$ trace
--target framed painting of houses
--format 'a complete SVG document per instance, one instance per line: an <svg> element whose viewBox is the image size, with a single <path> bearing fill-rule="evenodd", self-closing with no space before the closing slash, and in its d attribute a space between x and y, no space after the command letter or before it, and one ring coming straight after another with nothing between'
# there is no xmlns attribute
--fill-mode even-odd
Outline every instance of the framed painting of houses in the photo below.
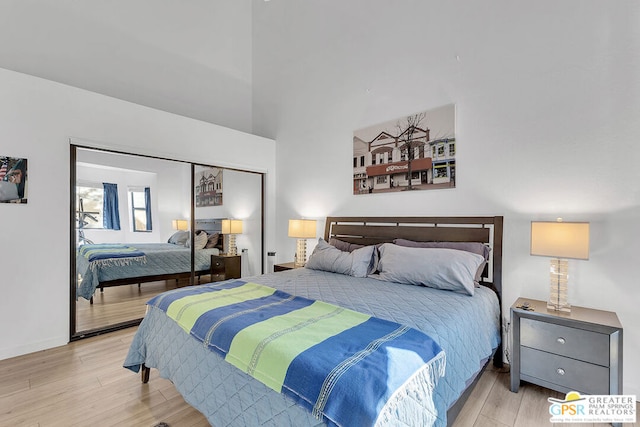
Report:
<svg viewBox="0 0 640 427"><path fill-rule="evenodd" d="M195 181L195 189L196 207L219 206L223 205L223 170L220 168L210 167L206 167L201 170L196 172L194 177Z"/></svg>
<svg viewBox="0 0 640 427"><path fill-rule="evenodd" d="M18 158L0 155L0 203L12 203L27 204L27 159L23 158Z"/></svg>
<svg viewBox="0 0 640 427"><path fill-rule="evenodd" d="M456 147L455 132L455 105L451 104L431 110L421 112L355 131L353 137L353 194L360 194L450 188L455 188L456 165L455 160Z"/></svg>

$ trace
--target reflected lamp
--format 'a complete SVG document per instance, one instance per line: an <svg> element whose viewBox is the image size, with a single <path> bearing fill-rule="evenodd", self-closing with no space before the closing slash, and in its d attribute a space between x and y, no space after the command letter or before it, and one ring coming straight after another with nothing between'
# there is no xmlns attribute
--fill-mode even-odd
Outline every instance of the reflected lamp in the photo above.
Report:
<svg viewBox="0 0 640 427"><path fill-rule="evenodd" d="M290 237L297 238L297 246L294 264L297 267L303 267L306 262L306 240L312 238L316 238L316 220L302 219L290 219L288 227L288 236Z"/></svg>
<svg viewBox="0 0 640 427"><path fill-rule="evenodd" d="M221 232L225 238L224 246L227 254L232 255L237 255L236 236L238 234L243 234L243 221L236 219L223 219L221 226Z"/></svg>
<svg viewBox="0 0 640 427"><path fill-rule="evenodd" d="M172 220L172 225L173 229L183 231L188 230L188 221L183 219L174 219L176 220Z"/></svg>
<svg viewBox="0 0 640 427"><path fill-rule="evenodd" d="M570 312L571 306L568 301L568 259L588 260L589 256L589 223L583 222L564 222L560 219L555 222L531 222L531 255L551 257L550 266L550 295L547 304L548 309L557 311Z"/></svg>

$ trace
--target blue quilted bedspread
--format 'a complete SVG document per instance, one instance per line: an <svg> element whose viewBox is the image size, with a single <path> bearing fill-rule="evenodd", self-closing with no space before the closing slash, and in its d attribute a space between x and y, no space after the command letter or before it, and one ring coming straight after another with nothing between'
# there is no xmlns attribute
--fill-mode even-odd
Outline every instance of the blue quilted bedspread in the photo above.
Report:
<svg viewBox="0 0 640 427"><path fill-rule="evenodd" d="M160 309L206 347L221 354L225 360L274 390L289 396L310 410L316 418L326 420L328 424L338 426L373 426L378 418L396 410L396 394L415 390L414 382L422 381L435 385L444 372L445 358L441 348L427 335L409 327L327 303L294 296L267 286L238 280L215 284L185 288L177 292L160 294L148 303Z"/></svg>
<svg viewBox="0 0 640 427"><path fill-rule="evenodd" d="M445 376L438 381L432 394L427 387L403 395L402 408L381 423L396 426L446 426L446 411L455 402L471 380L477 375L483 363L492 353L500 341L499 324L500 312L497 297L488 288L478 288L472 297L448 291L384 282L368 278L360 278L306 269L298 269L245 279L296 295L337 305L362 313L406 325L423 332L435 340L446 353ZM171 380L187 402L205 414L210 423L217 427L259 425L282 426L315 426L324 425L288 396L278 393L226 362L188 334L160 309L149 307L149 311L134 338L124 366L137 371L142 364L159 370L160 375Z"/></svg>
<svg viewBox="0 0 640 427"><path fill-rule="evenodd" d="M136 243L134 247L144 253L146 262L142 263L134 262L127 265L98 265L94 268L90 268L89 260L80 253L76 258L76 268L81 277L77 287L77 297L82 297L86 299L90 299L98 286L100 282L119 279L141 277L166 274L182 273L191 271L191 248L167 243L146 243L142 244ZM195 271L208 270L210 265L210 255L219 253L218 249L204 249L195 251Z"/></svg>

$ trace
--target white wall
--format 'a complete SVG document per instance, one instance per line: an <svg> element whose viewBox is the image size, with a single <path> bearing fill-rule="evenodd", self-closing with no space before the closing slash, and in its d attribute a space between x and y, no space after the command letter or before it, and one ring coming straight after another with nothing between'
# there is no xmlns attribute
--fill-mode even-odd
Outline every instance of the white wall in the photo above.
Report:
<svg viewBox="0 0 640 427"><path fill-rule="evenodd" d="M566 220L591 221L591 260L571 262L571 301L575 304L617 312L624 327L624 392L640 395L640 365L634 363L640 350L640 312L636 306L640 298L638 254L640 250L640 180L638 176L640 128L640 3L629 0L610 2L584 0L520 2L493 0L486 2L452 1L329 0L325 1L254 1L254 132L277 139L277 261L292 261L296 241L287 237L287 219L301 216L323 218L328 215L504 215L504 313L519 295L546 300L548 293L548 259L529 255L529 221L562 217ZM457 189L352 196L352 131L448 103L456 103Z"/></svg>
<svg viewBox="0 0 640 427"><path fill-rule="evenodd" d="M168 158L267 172L266 199L273 200L275 188L275 143L271 140L148 108L22 74L0 69L0 154L27 158L29 186L28 205L4 204L0 207L0 234L3 244L0 250L1 289L0 314L0 359L65 344L69 337L69 197L69 138L81 139L95 147ZM274 204L267 203L266 240L273 243Z"/></svg>
<svg viewBox="0 0 640 427"><path fill-rule="evenodd" d="M112 0L104 2L57 0L3 0L0 4L0 67L36 76L163 110L247 132L251 131L252 100L251 15L251 0L192 0L186 1L130 0Z"/></svg>

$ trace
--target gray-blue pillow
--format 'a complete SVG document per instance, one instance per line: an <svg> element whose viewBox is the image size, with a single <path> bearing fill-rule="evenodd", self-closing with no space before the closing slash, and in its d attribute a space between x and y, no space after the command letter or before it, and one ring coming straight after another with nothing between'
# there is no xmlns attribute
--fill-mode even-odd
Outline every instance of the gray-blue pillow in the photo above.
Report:
<svg viewBox="0 0 640 427"><path fill-rule="evenodd" d="M457 291L473 296L475 287L474 280L477 269L485 261L483 256L466 251L444 248L420 248L399 246L394 244L386 243L379 247L380 257L378 263L378 279L387 281L426 286L439 289Z"/></svg>
<svg viewBox="0 0 640 427"><path fill-rule="evenodd" d="M485 261L479 266L475 276L475 283L478 287L482 280L482 276L485 266L489 259L490 252L490 248L484 244L479 242L422 242L403 239L396 239L392 242L397 245L409 247L430 248L444 248L461 250L478 254L484 257Z"/></svg>
<svg viewBox="0 0 640 427"><path fill-rule="evenodd" d="M375 246L367 246L353 250L352 252L344 252L327 243L324 239L320 238L309 259L305 266L306 268L326 271L358 277L365 277L375 270L374 256L373 255Z"/></svg>

